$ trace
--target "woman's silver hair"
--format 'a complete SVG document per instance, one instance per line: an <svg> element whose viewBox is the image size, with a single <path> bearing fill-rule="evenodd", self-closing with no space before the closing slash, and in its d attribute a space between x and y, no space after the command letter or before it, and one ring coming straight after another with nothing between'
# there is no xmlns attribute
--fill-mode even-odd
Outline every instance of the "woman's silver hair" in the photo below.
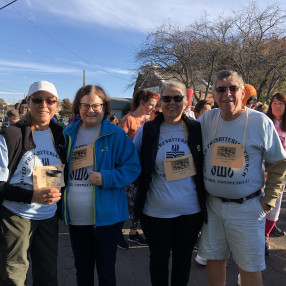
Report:
<svg viewBox="0 0 286 286"><path fill-rule="evenodd" d="M244 82L242 76L236 72L231 70L220 70L216 75L213 82L212 88L213 92L215 90L217 81L221 80L225 80L234 77L236 78L241 89L244 89Z"/></svg>
<svg viewBox="0 0 286 286"><path fill-rule="evenodd" d="M187 94L187 89L185 84L181 82L175 81L171 81L164 83L161 87L159 92L160 94L160 98L161 98L163 93L166 88L176 88L180 89L184 98L184 102L188 103Z"/></svg>

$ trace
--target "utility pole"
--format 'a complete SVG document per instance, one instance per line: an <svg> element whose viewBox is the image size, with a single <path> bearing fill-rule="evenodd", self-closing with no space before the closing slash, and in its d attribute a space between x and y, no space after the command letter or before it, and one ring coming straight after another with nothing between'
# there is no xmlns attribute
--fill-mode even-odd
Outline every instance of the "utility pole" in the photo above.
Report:
<svg viewBox="0 0 286 286"><path fill-rule="evenodd" d="M83 70L83 86L85 86L85 70Z"/></svg>

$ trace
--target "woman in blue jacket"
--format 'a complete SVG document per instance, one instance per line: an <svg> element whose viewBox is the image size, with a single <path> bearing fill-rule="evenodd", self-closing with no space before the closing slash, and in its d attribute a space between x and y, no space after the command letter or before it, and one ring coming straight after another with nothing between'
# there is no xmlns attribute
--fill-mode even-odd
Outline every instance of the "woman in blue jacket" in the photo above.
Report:
<svg viewBox="0 0 286 286"><path fill-rule="evenodd" d="M111 123L106 119L110 113L110 102L104 90L100 86L88 85L78 90L73 103L73 114L80 114L81 120L65 129L67 159L68 163L69 175L67 186L63 200L63 213L65 222L69 224L71 242L75 260L77 282L78 286L94 286L94 267L96 263L100 286L116 286L115 267L117 245L123 222L128 218L128 209L126 196L124 190L125 186L135 181L141 170L136 148L125 132L119 127Z"/></svg>

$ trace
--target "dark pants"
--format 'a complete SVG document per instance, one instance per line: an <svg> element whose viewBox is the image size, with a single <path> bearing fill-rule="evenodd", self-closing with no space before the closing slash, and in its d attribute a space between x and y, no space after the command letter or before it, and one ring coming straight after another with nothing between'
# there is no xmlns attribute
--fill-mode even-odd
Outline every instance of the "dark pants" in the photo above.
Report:
<svg viewBox="0 0 286 286"><path fill-rule="evenodd" d="M191 265L192 252L202 225L202 217L201 213L190 215L184 215L173 218L157 218L148 216L143 214L141 220L141 225L148 243L150 250L150 269L151 281L153 286L168 286L168 280L169 272L168 270L170 254L172 250L172 260L171 283L172 286L185 286L188 284Z"/></svg>
<svg viewBox="0 0 286 286"><path fill-rule="evenodd" d="M25 286L26 276L29 266L28 254L30 253L32 264L32 268L33 286L57 286L57 266L58 244L58 220L57 216L43 220L32 220L18 216L2 206L0 206L0 286Z"/></svg>
<svg viewBox="0 0 286 286"><path fill-rule="evenodd" d="M131 184L125 187L125 193L127 198L128 204L129 215L130 223L130 230L134 230L137 231L139 224L139 222L138 221L134 219L134 210L135 196L137 191L137 187L135 184Z"/></svg>
<svg viewBox="0 0 286 286"><path fill-rule="evenodd" d="M96 264L99 286L115 286L116 284L115 269L117 246L123 222L120 222L113 225L94 227L96 226L77 226L71 225L69 226L72 248L74 255L77 284L79 286L94 286L94 267Z"/></svg>

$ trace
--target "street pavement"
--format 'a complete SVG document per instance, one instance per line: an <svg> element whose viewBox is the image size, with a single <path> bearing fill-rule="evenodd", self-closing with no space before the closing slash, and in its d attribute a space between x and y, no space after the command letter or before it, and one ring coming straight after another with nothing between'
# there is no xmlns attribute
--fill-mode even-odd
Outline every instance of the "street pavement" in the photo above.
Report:
<svg viewBox="0 0 286 286"><path fill-rule="evenodd" d="M127 250L118 249L117 256L116 270L117 280L117 286L151 286L148 266L149 258L149 251L148 247L139 246L133 243L129 243L131 247ZM283 237L271 237L270 240L271 245L270 256L266 258L267 269L263 273L263 286L286 286L286 236ZM60 224L59 243L58 272L58 278L59 286L76 286L75 271L72 251L67 227L62 223ZM194 259L197 251L194 250L192 267L188 286L207 286L206 267L196 263ZM234 261L230 258L227 264L227 279L226 286L233 286L237 285L237 280L238 270ZM280 218L277 224L280 228L286 230L286 194L284 193ZM28 286L32 286L31 277L31 271L29 270L27 282ZM128 222L126 222L124 227L128 227ZM96 280L94 285L98 285ZM128 231L125 229L126 236Z"/></svg>

